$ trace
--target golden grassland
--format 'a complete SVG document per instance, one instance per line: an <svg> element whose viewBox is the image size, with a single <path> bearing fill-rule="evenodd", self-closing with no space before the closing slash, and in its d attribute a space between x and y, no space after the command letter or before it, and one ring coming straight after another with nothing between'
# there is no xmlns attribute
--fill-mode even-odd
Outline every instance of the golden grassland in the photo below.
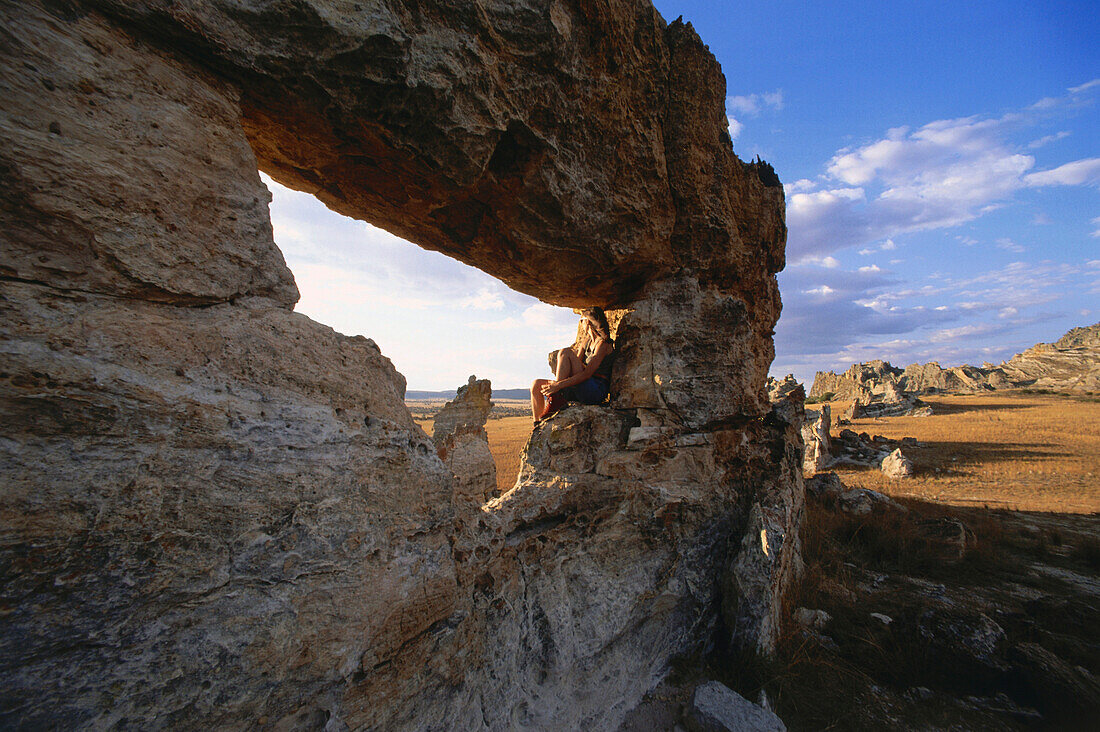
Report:
<svg viewBox="0 0 1100 732"><path fill-rule="evenodd" d="M873 489L890 495L944 504L1070 513L1100 512L1100 402L1095 397L1001 392L989 394L923 397L933 407L933 416L855 420L848 428L894 439L913 436L921 446L903 450L914 463L917 475L905 481L889 480L879 470L842 467L836 469L847 486ZM522 451L533 428L529 415L490 419L486 426L491 450L497 465L498 486L503 493L514 485ZM844 413L846 402L832 402L833 416ZM416 420L430 434L431 419Z"/></svg>
<svg viewBox="0 0 1100 732"><path fill-rule="evenodd" d="M905 481L891 480L875 469L841 468L837 471L845 485L872 489L894 496L954 505L1072 513L1100 512L1100 400L1084 396L1004 392L989 394L921 397L932 406L933 416L854 420L848 429L895 439L914 437L921 446L902 450L914 463L916 474ZM833 416L844 413L847 403L833 402Z"/></svg>

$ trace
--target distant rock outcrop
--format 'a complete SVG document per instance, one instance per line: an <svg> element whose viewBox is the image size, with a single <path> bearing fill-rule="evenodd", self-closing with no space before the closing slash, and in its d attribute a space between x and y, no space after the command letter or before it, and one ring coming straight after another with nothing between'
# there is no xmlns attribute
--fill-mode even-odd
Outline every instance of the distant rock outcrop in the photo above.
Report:
<svg viewBox="0 0 1100 732"><path fill-rule="evenodd" d="M877 390L881 391L881 385L887 381L895 381L902 371L891 366L888 362L877 360L865 363L854 364L841 375L830 372L817 372L809 394L810 399L819 399L828 394L832 395L831 399L842 400L852 400L864 393L873 393Z"/></svg>
<svg viewBox="0 0 1100 732"><path fill-rule="evenodd" d="M903 393L892 380L887 380L877 394L865 389L858 395L843 415L843 421L849 422L855 419L908 416L928 416L932 414L931 407L914 396Z"/></svg>
<svg viewBox="0 0 1100 732"><path fill-rule="evenodd" d="M1053 344L1040 343L1015 356L1000 366L1011 385L1058 390L1100 392L1100 322L1091 326L1072 329Z"/></svg>
<svg viewBox="0 0 1100 732"><path fill-rule="evenodd" d="M777 380L769 376L766 387L769 401L775 402L786 397L797 389L803 388L802 384L796 380L792 374L788 374L781 380Z"/></svg>
<svg viewBox="0 0 1100 732"><path fill-rule="evenodd" d="M784 591L800 567L801 403L769 405L764 388L780 304L775 274L784 267L784 193L770 165L738 160L729 138L722 71L690 24L665 22L646 0L493 3L305 0L29 0L0 4L0 172L0 475L2 596L0 728L331 729L611 729L669 673L673 659L703 652L722 627L730 644L765 652L774 646ZM481 386L476 381L441 421L438 444L425 436L403 404L405 381L372 340L347 337L292 311L298 291L273 238L260 170L331 207L461 260L549 303L611 310L618 350L610 406L568 408L534 431L514 490L484 502Z"/></svg>
<svg viewBox="0 0 1100 732"><path fill-rule="evenodd" d="M881 360L853 365L841 375L831 372L817 372L809 397L818 398L830 393L834 399L849 400L881 394L890 383L905 394L923 394L939 392L977 392L1008 388L1027 387L1069 391L1100 391L1100 322L1088 327L1074 328L1053 344L1038 344L998 366L988 364L978 367L967 365L945 368L935 362L912 364L901 370Z"/></svg>

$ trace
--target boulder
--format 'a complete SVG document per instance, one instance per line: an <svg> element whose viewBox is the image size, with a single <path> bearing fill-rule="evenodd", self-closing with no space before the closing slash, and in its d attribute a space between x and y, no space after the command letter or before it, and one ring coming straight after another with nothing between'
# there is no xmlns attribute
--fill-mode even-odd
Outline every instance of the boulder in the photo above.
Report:
<svg viewBox="0 0 1100 732"><path fill-rule="evenodd" d="M927 642L929 650L938 663L954 668L957 672L973 674L975 678L995 683L1003 678L1008 667L1003 658L1006 635L1005 630L995 621L983 613L969 608L959 609L942 607L925 610L919 618L917 626L918 634Z"/></svg>
<svg viewBox="0 0 1100 732"><path fill-rule="evenodd" d="M822 497L826 495L836 495L844 491L845 487L838 475L834 472L820 473L805 481L805 488L806 492L817 497Z"/></svg>
<svg viewBox="0 0 1100 732"><path fill-rule="evenodd" d="M751 702L719 682L711 681L697 687L694 693L688 719L689 728L696 732L786 732L786 727L780 718L771 711Z"/></svg>
<svg viewBox="0 0 1100 732"><path fill-rule="evenodd" d="M914 473L914 467L912 462L902 453L900 448L896 448L886 457L882 460L880 468L883 474L892 479L904 479L912 477Z"/></svg>
<svg viewBox="0 0 1100 732"><path fill-rule="evenodd" d="M1070 665L1056 654L1036 643L1027 642L1014 645L1009 654L1014 677L1028 686L1034 697L1041 702L1040 709L1048 716L1057 721L1075 723L1088 719L1095 719L1100 712L1100 680L1083 667Z"/></svg>
<svg viewBox="0 0 1100 732"><path fill-rule="evenodd" d="M878 508L905 512L907 509L886 495L869 489L855 488L843 492L837 498L837 504L843 511L856 515L865 515Z"/></svg>
<svg viewBox="0 0 1100 732"><path fill-rule="evenodd" d="M832 619L831 615L823 610L800 607L795 610L793 616L796 622L800 625L811 630L822 630Z"/></svg>

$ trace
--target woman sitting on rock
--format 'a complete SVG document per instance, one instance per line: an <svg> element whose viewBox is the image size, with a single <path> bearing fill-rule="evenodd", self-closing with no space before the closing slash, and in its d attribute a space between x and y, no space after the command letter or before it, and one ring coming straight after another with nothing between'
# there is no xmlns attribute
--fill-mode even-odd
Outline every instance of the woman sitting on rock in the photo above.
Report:
<svg viewBox="0 0 1100 732"><path fill-rule="evenodd" d="M569 401L591 404L601 404L609 394L611 369L614 358L614 343L611 338L607 319L602 309L598 307L584 309L580 323L580 336L575 346L563 348L556 353L555 380L536 379L531 387L531 403L533 416L537 422L550 416L563 407Z"/></svg>

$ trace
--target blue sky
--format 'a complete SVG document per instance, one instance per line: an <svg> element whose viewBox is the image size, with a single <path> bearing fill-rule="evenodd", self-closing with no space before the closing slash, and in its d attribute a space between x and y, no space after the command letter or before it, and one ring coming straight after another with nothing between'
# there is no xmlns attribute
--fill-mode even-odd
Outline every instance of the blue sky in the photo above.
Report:
<svg viewBox="0 0 1100 732"><path fill-rule="evenodd" d="M1038 341L1053 340L1071 327L1100 321L1100 42L1100 22L1093 2L718 3L661 1L654 3L667 21L683 15L711 48L727 77L727 110L735 151L745 160L759 155L772 163L787 189L788 267L778 276L785 310L777 328L774 373L811 380L815 370L843 368L856 361L882 357L898 365L937 359L944 365L1000 361ZM474 372L500 388L524 387L546 371L546 352L571 340L576 316L514 292L481 272L331 212L307 195L288 191L265 179L273 193L272 214L275 236L303 292L298 310L345 333L371 336L416 390L455 388Z"/></svg>

